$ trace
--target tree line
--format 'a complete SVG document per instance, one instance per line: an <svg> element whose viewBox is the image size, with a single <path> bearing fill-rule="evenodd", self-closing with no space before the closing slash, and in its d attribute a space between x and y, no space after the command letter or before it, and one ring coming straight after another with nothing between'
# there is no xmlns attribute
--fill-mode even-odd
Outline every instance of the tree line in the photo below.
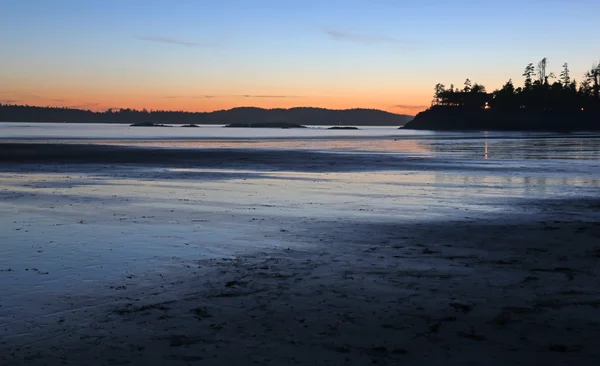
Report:
<svg viewBox="0 0 600 366"><path fill-rule="evenodd" d="M43 107L23 105L0 105L0 121L11 122L67 122L90 123L141 123L146 122L164 124L220 124L243 123L266 123L273 122L318 125L377 125L398 126L403 125L410 120L411 116L395 114L375 109L358 109L336 110L308 107L299 107L287 109L267 109L251 107L241 107L210 112L194 112L158 110L112 109L98 112L87 110L59 107Z"/></svg>
<svg viewBox="0 0 600 366"><path fill-rule="evenodd" d="M453 84L448 88L443 84L439 83L435 86L432 106L456 107L464 109L487 109L506 112L520 110L571 113L585 111L600 111L600 64L594 63L590 69L585 72L581 81L572 78L568 63L564 63L558 75L548 69L548 58L544 58L535 65L531 62L526 66L522 75L524 79L523 86L515 87L512 79L506 82L501 88L488 93L485 86L475 83L468 79L464 82L463 88L456 88Z"/></svg>
<svg viewBox="0 0 600 366"><path fill-rule="evenodd" d="M201 112L168 111L158 110L149 111L145 109L141 110L129 109L110 109L98 112L80 109L64 107L48 107L24 105L0 104L0 121L13 122L77 122L100 123L121 123L144 122L177 123L198 123L204 119L207 113Z"/></svg>

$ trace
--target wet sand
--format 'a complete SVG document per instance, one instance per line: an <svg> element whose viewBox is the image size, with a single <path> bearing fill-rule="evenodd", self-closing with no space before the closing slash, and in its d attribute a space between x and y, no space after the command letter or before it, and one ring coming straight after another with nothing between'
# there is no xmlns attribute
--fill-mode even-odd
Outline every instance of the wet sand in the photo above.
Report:
<svg viewBox="0 0 600 366"><path fill-rule="evenodd" d="M80 364L97 365L145 364L152 365L306 364L327 365L399 364L456 365L595 365L600 355L596 335L600 320L600 265L600 206L597 163L575 164L569 161L478 161L377 154L334 154L311 151L164 149L91 146L1 144L0 149L0 286L0 363L10 365Z"/></svg>

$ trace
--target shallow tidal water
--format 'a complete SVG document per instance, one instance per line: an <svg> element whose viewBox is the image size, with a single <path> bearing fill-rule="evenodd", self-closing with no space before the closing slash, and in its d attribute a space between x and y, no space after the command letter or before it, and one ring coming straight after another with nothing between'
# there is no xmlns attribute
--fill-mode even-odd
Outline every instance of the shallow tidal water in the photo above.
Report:
<svg viewBox="0 0 600 366"><path fill-rule="evenodd" d="M255 221L285 217L298 220L424 221L475 218L498 212L516 210L515 201L526 199L592 197L600 192L600 140L592 135L525 134L521 133L440 133L403 131L392 128L368 128L358 131L330 131L225 129L213 126L194 129L131 128L123 125L0 124L4 139L11 137L32 141L57 141L162 148L251 151L256 149L270 151L284 159L292 151L313 151L329 161L330 171L311 171L310 166L299 166L289 171L255 166L251 160L239 168L92 165L91 169L80 170L81 165L0 165L0 240L4 243L0 251L0 269L37 268L46 275L30 277L42 292L70 288L74 276L83 281L99 282L152 268L153 272L170 265L172 259L193 256L230 255L240 249L286 245L277 239L265 239ZM349 172L339 167L339 158L352 167L351 159L364 154L420 159L409 166L388 164L382 170L375 161ZM23 283L13 278L15 290ZM85 136L93 140L76 140ZM0 281L11 277L4 274Z"/></svg>
<svg viewBox="0 0 600 366"><path fill-rule="evenodd" d="M550 234L556 229L547 222L584 222L600 194L600 139L593 135L486 133L452 134L402 131L387 127L352 131L313 130L309 138L290 130L262 131L235 130L206 127L192 130L194 135L162 135L163 130L179 132L186 129L130 129L126 126L46 125L42 128L0 124L2 142L92 144L118 149L127 146L152 154L171 149L186 159L181 165L175 159L123 164L112 161L82 161L0 162L0 323L7 346L38 345L53 337L67 337L62 325L93 330L99 323L86 324L89 314L113 322L115 313L102 313L96 306L116 307L124 301L143 301L146 297L163 296L161 287L185 282L210 260L281 260L292 253L309 258L302 268L310 272L310 262L327 255L322 272L348 260L348 272L360 265L376 269L385 263L434 274L447 269L449 278L465 269L443 259L421 258L437 252L442 243L452 258L472 258L469 248L447 249L457 242L478 246L477 253L482 259L492 255L500 268L506 265L500 237L527 238L529 246L539 234L528 227L519 228L519 219L530 224L547 217L541 232ZM478 239L470 242L468 229L451 237L427 236L435 227L473 226ZM381 256L362 262L363 257L384 249L415 251L417 258ZM484 281L520 282L521 272L491 276L482 272ZM337 277L327 274L322 276L338 288ZM494 233L487 236L482 228L493 223ZM573 202L582 202L582 214L573 209ZM376 291L378 285L373 281L368 291ZM298 283L311 287L312 279ZM382 278L392 278L395 272L385 273ZM382 292L400 289L396 284ZM418 277L416 284L430 283ZM571 202L566 210L560 202ZM429 285L437 292L438 282ZM444 299L435 293L430 299Z"/></svg>

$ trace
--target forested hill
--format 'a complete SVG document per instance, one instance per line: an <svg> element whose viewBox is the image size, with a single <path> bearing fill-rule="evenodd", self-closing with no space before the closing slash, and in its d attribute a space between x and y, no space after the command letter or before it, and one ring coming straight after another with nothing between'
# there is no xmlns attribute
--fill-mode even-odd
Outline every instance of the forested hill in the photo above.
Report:
<svg viewBox="0 0 600 366"><path fill-rule="evenodd" d="M586 71L579 83L572 77L567 63L563 64L559 76L549 71L547 58L543 58L535 67L532 62L526 66L523 74L524 80L523 86L515 87L512 80L507 81L502 88L489 93L483 85L466 80L463 88L459 89L452 85L448 88L439 82L434 88L435 92L432 106L425 111L419 113L411 122L406 124L403 128L412 129L445 130L480 130L567 131L600 131L600 64L594 63L591 69Z"/></svg>
<svg viewBox="0 0 600 366"><path fill-rule="evenodd" d="M109 110L103 112L66 108L5 105L0 105L0 122L58 122L101 123L130 123L149 122L167 124L215 124L276 122L311 125L351 125L374 126L401 126L411 120L412 116L396 114L374 109L361 109L333 110L320 108L302 107L287 109L266 109L251 107L243 107L211 112L155 111L125 109Z"/></svg>

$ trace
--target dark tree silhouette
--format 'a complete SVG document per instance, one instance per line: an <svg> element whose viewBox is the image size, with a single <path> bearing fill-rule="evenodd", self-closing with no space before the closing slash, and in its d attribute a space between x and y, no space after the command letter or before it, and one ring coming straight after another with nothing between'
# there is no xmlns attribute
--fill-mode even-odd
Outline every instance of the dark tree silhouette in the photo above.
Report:
<svg viewBox="0 0 600 366"><path fill-rule="evenodd" d="M547 73L547 70L548 62L547 58L544 58L538 62L537 67L537 71L538 79L537 81L538 85L548 85L548 81L550 78L554 78L554 74L552 73Z"/></svg>
<svg viewBox="0 0 600 366"><path fill-rule="evenodd" d="M432 103L433 104L439 104L441 101L446 90L445 89L445 85L440 83L437 83L434 89L434 99ZM452 90L452 86L451 89L449 90Z"/></svg>
<svg viewBox="0 0 600 366"><path fill-rule="evenodd" d="M471 90L472 84L471 80L467 78L464 83L464 86L463 91L466 92L470 92Z"/></svg>
<svg viewBox="0 0 600 366"><path fill-rule="evenodd" d="M592 86L592 92L593 96L597 98L600 97L600 64L596 63L595 63L590 70L586 73L586 77L589 82Z"/></svg>
<svg viewBox="0 0 600 366"><path fill-rule="evenodd" d="M276 122L294 124L333 125L380 125L397 126L405 124L412 117L407 115L401 115L373 109L361 109L333 110L320 108L304 107L285 109L266 109L250 107L245 107L209 112L189 112L179 111L119 109L109 109L103 112L67 108L7 105L0 104L0 121L11 122L69 122L92 123L129 123L182 124L220 124L243 123L269 123Z"/></svg>
<svg viewBox="0 0 600 366"><path fill-rule="evenodd" d="M407 124L405 128L442 129L482 129L515 130L600 130L600 66L597 62L587 71L578 88L576 80L572 79L567 63L563 64L559 79L551 83L554 73L548 71L548 58L544 58L537 63L537 68L531 62L525 67L523 87L515 88L512 78L500 88L491 93L487 93L485 86L466 80L464 90L445 89L444 84L437 84L432 105L428 110L418 114L415 119Z"/></svg>
<svg viewBox="0 0 600 366"><path fill-rule="evenodd" d="M533 81L532 79L535 72L535 69L532 62L526 66L526 67L524 72L522 76L524 76L525 80L524 85L527 90L531 89L533 85Z"/></svg>
<svg viewBox="0 0 600 366"><path fill-rule="evenodd" d="M563 69L561 73L560 74L560 80L562 84L563 88L567 88L570 85L571 81L570 76L570 72L568 67L568 63L565 62L563 65Z"/></svg>

